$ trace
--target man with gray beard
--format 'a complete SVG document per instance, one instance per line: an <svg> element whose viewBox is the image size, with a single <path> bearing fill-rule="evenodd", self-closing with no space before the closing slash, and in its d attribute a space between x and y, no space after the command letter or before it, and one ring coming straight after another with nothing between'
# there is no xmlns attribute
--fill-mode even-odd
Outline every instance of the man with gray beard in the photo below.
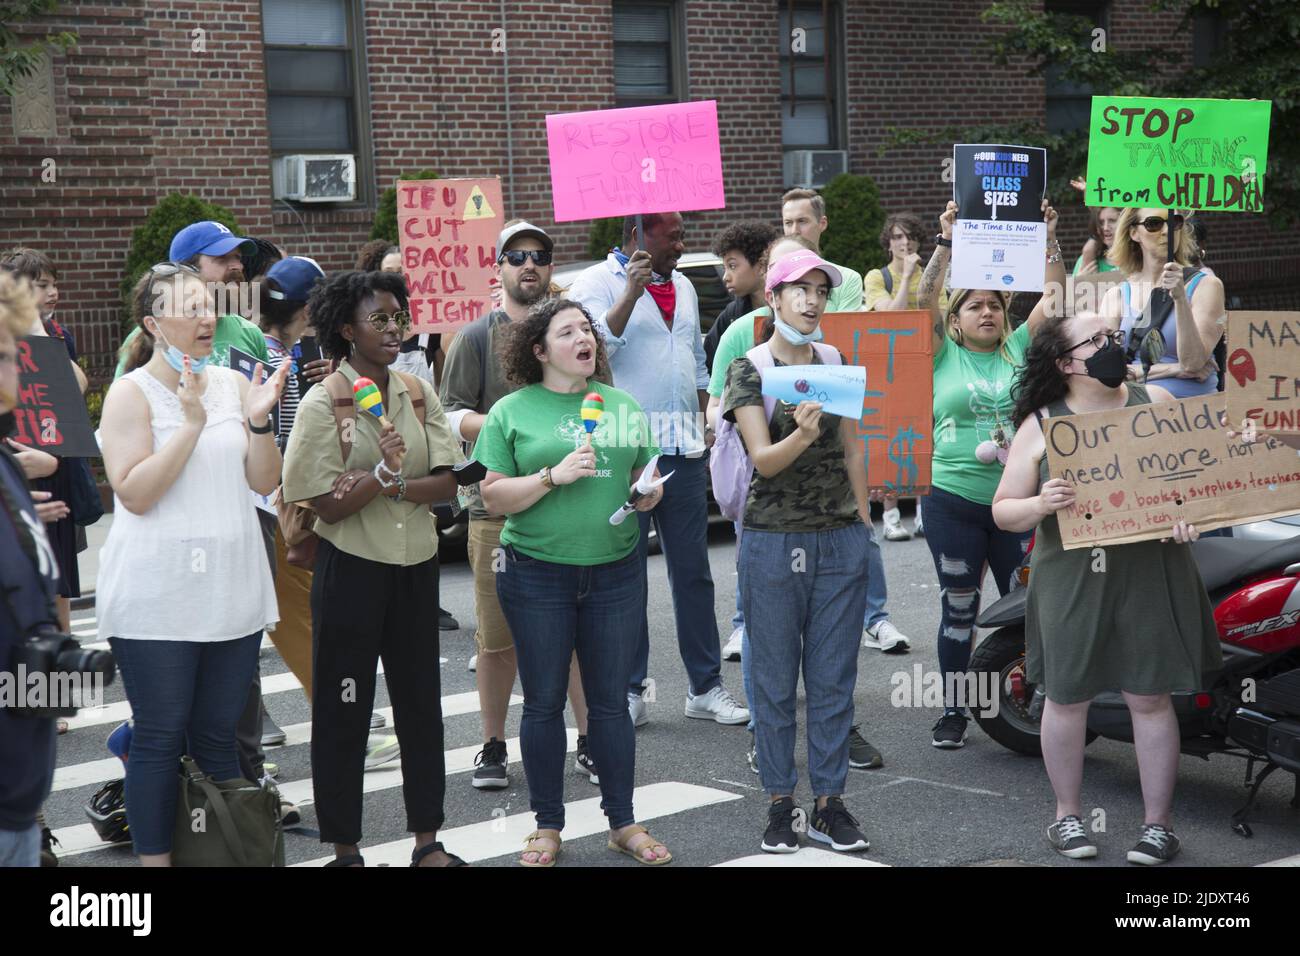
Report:
<svg viewBox="0 0 1300 956"><path fill-rule="evenodd" d="M452 340L444 364L440 396L449 423L459 439L473 447L489 411L498 400L519 387L506 379L497 357L496 341L506 323L523 320L532 306L548 297L551 279L553 242L543 230L517 218L507 223L497 239L497 268L502 286L502 307L461 328ZM469 504L468 554L475 581L476 636L477 652L476 673L485 745L477 757L472 783L476 789L502 789L508 787L505 721L517 669L512 635L499 604L495 585L494 556L499 550L504 517L489 517L475 486ZM579 732L574 770L598 784L595 766L588 753L586 739L587 710L575 656L570 668L569 695Z"/></svg>

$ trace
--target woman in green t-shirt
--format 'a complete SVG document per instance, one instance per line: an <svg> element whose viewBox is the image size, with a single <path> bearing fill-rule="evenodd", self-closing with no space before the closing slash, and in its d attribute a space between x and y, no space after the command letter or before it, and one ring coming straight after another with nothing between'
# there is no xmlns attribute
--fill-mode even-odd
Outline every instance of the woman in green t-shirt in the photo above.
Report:
<svg viewBox="0 0 1300 956"><path fill-rule="evenodd" d="M930 495L925 502L926 540L932 554L940 586L941 618L937 639L939 663L944 679L944 712L932 730L932 745L946 750L963 747L967 723L966 674L985 572L991 566L1000 594L1009 590L1011 576L1022 560L1030 535L1002 531L993 521L991 506L1014 430L1011 419L1013 383L1032 335L1047 315L1059 313L1066 279L1059 243L1055 237L1057 213L1044 201L1042 205L1048 235L1044 294L1023 326L1013 331L1008 317L1010 294L999 290L952 289L945 313L937 308L939 288L949 262L957 204L950 201L940 219L942 232L921 281L921 306L932 311L934 342L934 446Z"/></svg>
<svg viewBox="0 0 1300 956"><path fill-rule="evenodd" d="M603 808L610 824L609 847L648 865L668 864L673 856L634 819L633 804L635 737L626 701L645 586L636 549L640 525L633 520L612 524L610 519L629 498L630 489L656 454L645 415L630 394L599 382L597 374L609 375L604 343L581 304L557 298L536 305L525 320L510 323L500 357L508 379L522 386L492 406L475 446L475 457L488 469L480 490L488 514L508 516L500 536L503 554L495 584L513 638L524 701L519 741L537 828L528 838L519 862L528 867L552 867L558 855L565 818L563 787L566 746L564 711L571 657L576 652L588 706L588 744L598 768ZM604 409L590 434L584 426L583 412L598 404ZM638 511L652 510L662 495L657 489L636 501ZM594 391L601 403L585 400Z"/></svg>

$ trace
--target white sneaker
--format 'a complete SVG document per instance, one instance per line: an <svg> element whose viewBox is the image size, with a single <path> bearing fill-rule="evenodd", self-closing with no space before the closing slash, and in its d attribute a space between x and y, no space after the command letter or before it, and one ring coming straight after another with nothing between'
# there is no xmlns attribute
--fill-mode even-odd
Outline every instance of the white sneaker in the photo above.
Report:
<svg viewBox="0 0 1300 956"><path fill-rule="evenodd" d="M648 715L648 707L642 695L629 692L627 696L629 713L632 719L635 728L648 724L649 720Z"/></svg>
<svg viewBox="0 0 1300 956"><path fill-rule="evenodd" d="M910 640L897 629L888 619L884 619L863 630L863 647L878 649L885 653L906 653L910 651Z"/></svg>
<svg viewBox="0 0 1300 956"><path fill-rule="evenodd" d="M906 530L901 523L901 513L897 507L883 512L882 518L885 538L890 541L905 541L911 539L912 533Z"/></svg>
<svg viewBox="0 0 1300 956"><path fill-rule="evenodd" d="M742 660L742 641L744 632L743 628L737 628L732 633L722 650L722 659L727 661L736 662Z"/></svg>
<svg viewBox="0 0 1300 956"><path fill-rule="evenodd" d="M467 666L467 670L470 672L476 672L477 654L474 654L469 660Z"/></svg>
<svg viewBox="0 0 1300 956"><path fill-rule="evenodd" d="M392 762L400 757L400 748L397 736L372 736L367 745L364 768L367 771L373 770Z"/></svg>
<svg viewBox="0 0 1300 956"><path fill-rule="evenodd" d="M749 723L750 711L739 704L723 685L719 684L707 693L699 695L687 695L685 706L685 716L692 718L711 719L720 724L732 725Z"/></svg>

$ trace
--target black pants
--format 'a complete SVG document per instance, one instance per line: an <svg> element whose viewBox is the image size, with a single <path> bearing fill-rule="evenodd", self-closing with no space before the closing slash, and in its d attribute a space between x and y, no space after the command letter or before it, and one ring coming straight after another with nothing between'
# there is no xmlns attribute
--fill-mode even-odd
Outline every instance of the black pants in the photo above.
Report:
<svg viewBox="0 0 1300 956"><path fill-rule="evenodd" d="M374 699L377 661L382 658L401 750L403 793L408 832L432 832L443 826L445 786L444 734L440 695L439 635L437 619L423 610L437 604L439 574L437 558L409 567L379 563L348 554L322 539L318 545L311 595L313 626L312 773L321 843L359 844L361 837L364 760Z"/></svg>

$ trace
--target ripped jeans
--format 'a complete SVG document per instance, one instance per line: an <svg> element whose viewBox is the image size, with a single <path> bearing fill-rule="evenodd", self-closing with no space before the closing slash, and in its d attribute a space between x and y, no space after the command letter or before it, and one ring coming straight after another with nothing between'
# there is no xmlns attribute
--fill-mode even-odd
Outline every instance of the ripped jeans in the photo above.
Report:
<svg viewBox="0 0 1300 956"><path fill-rule="evenodd" d="M1032 532L1016 533L1000 530L993 519L991 508L934 486L925 502L925 536L935 564L941 591L941 619L938 635L938 658L944 680L946 712L956 710L954 692L957 683L956 675L965 674L970 658L975 621L979 613L981 589L986 569L991 566L999 593L1005 595L1009 589L1012 576L1024 557Z"/></svg>

